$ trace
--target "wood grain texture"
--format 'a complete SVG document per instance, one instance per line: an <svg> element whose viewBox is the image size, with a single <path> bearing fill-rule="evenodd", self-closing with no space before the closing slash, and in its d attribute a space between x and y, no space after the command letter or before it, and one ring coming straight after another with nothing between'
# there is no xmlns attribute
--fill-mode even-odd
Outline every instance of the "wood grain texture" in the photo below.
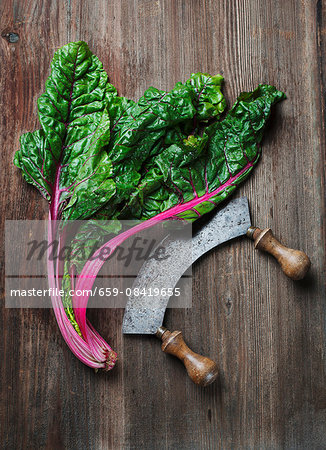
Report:
<svg viewBox="0 0 326 450"><path fill-rule="evenodd" d="M34 189L26 184L12 164L20 133L37 128L36 99L43 90L53 52L68 41L83 39L100 58L120 93L136 99L150 84L166 90L196 71L224 74L226 82L224 90L230 105L241 90L253 89L260 82L271 83L286 92L288 99L277 107L264 142L262 159L255 172L238 193L250 197L253 224L262 227L271 226L276 236L292 248L302 248L311 257L312 269L307 280L295 283L286 278L272 259L255 251L251 242L241 239L223 246L201 259L194 267L193 308L186 310L169 310L165 325L182 331L191 348L218 361L221 376L219 382L203 389L191 384L179 362L161 352L159 341L149 337L121 336L122 310L91 310L89 316L120 356L117 367L110 374L96 374L73 357L60 336L52 312L47 310L2 310L1 369L1 445L7 449L200 449L207 448L320 449L326 446L325 322L326 314L324 276L325 272L325 96L326 8L321 0L220 0L64 0L2 0L0 4L1 30L0 50L1 72L0 89L1 107L1 228L5 219L45 218L47 206ZM19 41L10 44L10 33L19 34ZM1 275L5 271L1 254Z"/></svg>

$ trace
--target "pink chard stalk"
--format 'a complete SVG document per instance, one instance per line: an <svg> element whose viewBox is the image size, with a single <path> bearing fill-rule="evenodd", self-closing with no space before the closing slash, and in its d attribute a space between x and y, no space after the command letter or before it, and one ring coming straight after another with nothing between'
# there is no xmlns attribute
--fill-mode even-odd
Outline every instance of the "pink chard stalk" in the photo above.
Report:
<svg viewBox="0 0 326 450"><path fill-rule="evenodd" d="M99 256L107 249L107 258L127 239L140 231L166 220L193 221L210 211L230 195L251 172L259 158L263 132L273 105L286 96L270 85L259 85L254 91L240 94L235 104L221 120L226 105L221 89L223 77L200 73L194 74L184 83L177 83L169 93L150 87L137 102L117 96L117 91L110 83L101 63L84 42L73 42L61 48L55 53L51 66L51 73L46 83L45 92L37 101L41 129L20 136L21 148L16 152L14 162L22 171L25 180L36 187L50 203L48 235L49 244L56 238L59 242L58 254L66 241L66 228L70 221L81 219L90 221L80 227L73 244L72 255L77 253L79 245L92 249L90 242L99 244L96 251L89 251L83 262L70 257L65 261L52 262L49 249L48 260L49 286L54 293L64 289L64 297L54 294L51 298L56 319L62 335L72 352L85 364L96 369L110 370L114 367L117 355L89 322L86 315L88 296L80 293L90 290L104 262ZM138 219L137 225L118 234L121 219ZM105 219L105 225L97 224L94 219ZM68 292L75 289L81 294L70 296ZM105 235L116 234L106 242Z"/></svg>

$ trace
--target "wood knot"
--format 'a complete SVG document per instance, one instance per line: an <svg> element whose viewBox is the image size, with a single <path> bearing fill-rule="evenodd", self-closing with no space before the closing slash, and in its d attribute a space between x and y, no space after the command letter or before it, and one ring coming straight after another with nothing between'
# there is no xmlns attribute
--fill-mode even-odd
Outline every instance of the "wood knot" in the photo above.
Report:
<svg viewBox="0 0 326 450"><path fill-rule="evenodd" d="M8 43L17 43L19 40L19 35L17 33L8 31L3 31L1 35Z"/></svg>

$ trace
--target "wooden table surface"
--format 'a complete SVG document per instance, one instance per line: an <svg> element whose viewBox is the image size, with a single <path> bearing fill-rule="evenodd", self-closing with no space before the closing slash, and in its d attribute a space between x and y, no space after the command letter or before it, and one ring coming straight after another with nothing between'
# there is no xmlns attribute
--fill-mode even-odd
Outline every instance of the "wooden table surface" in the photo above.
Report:
<svg viewBox="0 0 326 450"><path fill-rule="evenodd" d="M43 91L53 51L71 40L85 40L102 61L119 93L137 99L150 84L165 90L197 71L224 74L225 94L230 105L240 91L254 88L259 83L271 83L286 92L288 99L278 106L264 141L262 158L255 172L236 194L249 196L253 223L272 227L276 235L290 246L304 249L312 259L312 271L304 282L294 282L286 278L273 260L254 251L252 243L243 239L225 245L202 258L193 268L193 305L192 309L168 311L166 321L169 327L182 330L192 348L217 359L220 370L220 381L205 389L198 388L186 377L181 363L160 352L158 340L150 337L123 337L121 333L123 310L91 310L88 315L119 354L119 362L113 372L96 374L73 357L61 337L51 310L3 309L1 325L1 430L1 447L8 449L213 449L217 448L280 449L326 449L325 306L324 266L325 228L324 174L325 132L324 112L325 92L326 8L321 0L156 0L1 0L1 19L1 179L2 231L4 219L41 219L46 217L47 206L36 190L26 184L12 162L20 133L38 128L36 100Z"/></svg>

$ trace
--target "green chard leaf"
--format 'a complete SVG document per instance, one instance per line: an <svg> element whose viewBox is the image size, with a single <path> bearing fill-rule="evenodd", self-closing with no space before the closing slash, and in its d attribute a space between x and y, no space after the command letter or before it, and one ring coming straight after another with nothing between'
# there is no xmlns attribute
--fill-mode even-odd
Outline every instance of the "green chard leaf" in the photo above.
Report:
<svg viewBox="0 0 326 450"><path fill-rule="evenodd" d="M108 83L108 77L97 57L91 53L85 42L75 42L64 46L55 53L51 66L51 73L46 83L45 93L38 100L39 119L43 129L21 136L21 147L16 153L14 163L21 169L26 180L38 188L43 196L51 202L50 207L52 218L75 219L91 217L115 192L115 184L112 178L112 164L103 148L110 138L110 122L107 106L109 99L116 96L116 89Z"/></svg>
<svg viewBox="0 0 326 450"><path fill-rule="evenodd" d="M146 161L147 171L117 217L147 219L171 209L171 214L174 218L190 220L194 220L213 209L217 204L231 194L234 190L249 174L258 160L263 131L273 105L284 98L284 94L278 91L273 86L261 85L254 91L250 93L242 93L224 120L212 124L205 128L202 133L183 137L184 139L167 147L162 146L158 154Z"/></svg>
<svg viewBox="0 0 326 450"><path fill-rule="evenodd" d="M196 117L198 121L207 120L214 118L218 118L223 112L226 105L224 97L221 91L221 86L223 82L223 77L220 75L212 76L202 73L192 74L190 79L186 81L186 86L193 91L194 95L193 99L196 110Z"/></svg>
<svg viewBox="0 0 326 450"><path fill-rule="evenodd" d="M213 77L207 74L198 73L193 75L184 84L179 82L170 92L162 91L152 87L146 90L144 94L137 103L121 97L114 97L108 104L108 109L111 121L111 134L108 153L113 165L113 174L116 185L116 194L105 207L108 217L116 216L120 204L126 202L135 191L147 170L147 161L159 155L163 148L174 142L181 142L189 133L193 133L200 128L202 122L212 119L216 120L225 109L225 100L221 90L223 77L219 75ZM156 185L159 179L152 179Z"/></svg>

